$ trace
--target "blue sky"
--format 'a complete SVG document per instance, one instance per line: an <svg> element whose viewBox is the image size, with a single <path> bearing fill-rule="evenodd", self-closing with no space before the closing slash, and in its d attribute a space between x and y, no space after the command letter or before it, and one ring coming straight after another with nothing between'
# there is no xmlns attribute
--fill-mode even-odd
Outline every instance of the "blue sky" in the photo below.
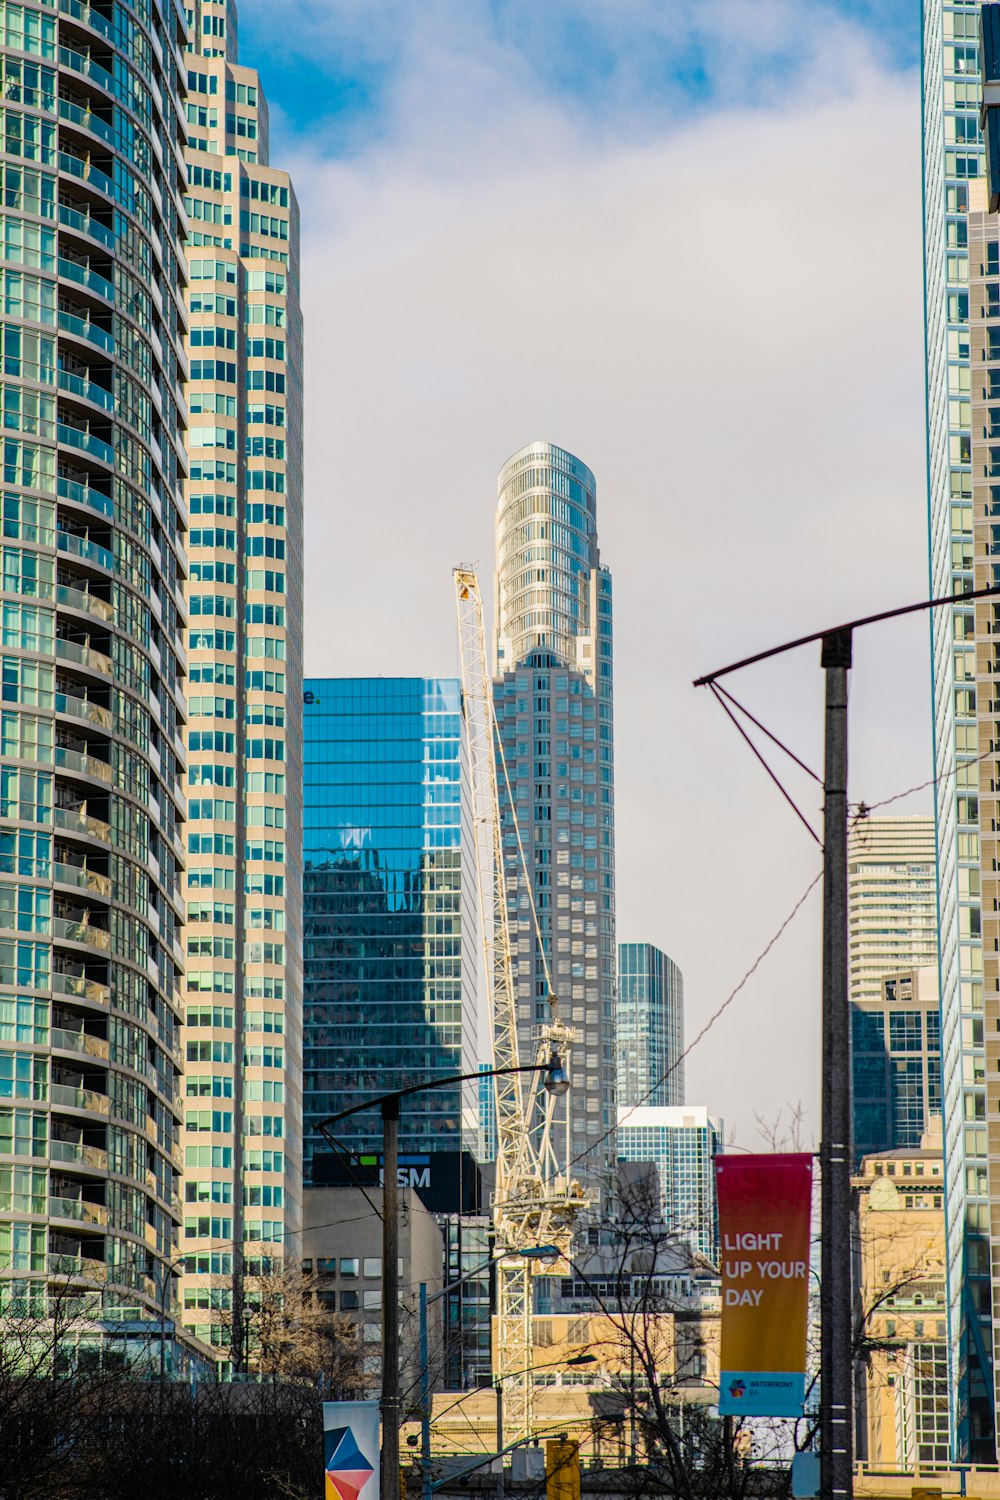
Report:
<svg viewBox="0 0 1000 1500"><path fill-rule="evenodd" d="M839 621L925 596L927 573L922 380L918 0L374 0L241 0L241 57L259 70L272 107L272 160L291 171L301 207L306 366L306 671L311 675L443 675L457 671L451 567L476 562L490 598L496 473L509 454L538 437L575 451L597 474L600 549L614 576L618 935L662 946L683 968L690 1036L728 994L816 873L816 850L710 700L690 680L721 663ZM818 1089L818 901L803 914L688 1063L689 1097L724 1115L745 1146L756 1143L754 1117L791 1098L814 1110ZM852 792L871 803L931 776L927 625L909 621L865 634L853 681ZM821 764L819 662L807 651L747 675L737 694L811 764ZM808 816L819 817L810 783L800 789Z"/></svg>
<svg viewBox="0 0 1000 1500"><path fill-rule="evenodd" d="M773 106L811 74L816 58L839 34L868 46L877 65L889 71L914 69L918 62L919 8L915 0L815 0L803 5L774 0L552 0L541 6L522 0L379 0L359 5L353 0L301 0L296 27L288 27L286 7L271 0L241 0L241 56L257 66L265 57L264 86L278 117L277 139L290 130L311 140L314 149L331 156L356 151L381 134L393 109L393 90L408 71L414 36L473 66L491 53L569 111L599 127L642 133L702 111L738 103Z"/></svg>

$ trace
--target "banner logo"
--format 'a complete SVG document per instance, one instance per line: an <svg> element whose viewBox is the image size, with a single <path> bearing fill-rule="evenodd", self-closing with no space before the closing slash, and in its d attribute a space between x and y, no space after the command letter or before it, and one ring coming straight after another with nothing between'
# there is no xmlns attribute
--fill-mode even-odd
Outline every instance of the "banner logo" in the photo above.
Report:
<svg viewBox="0 0 1000 1500"><path fill-rule="evenodd" d="M373 1500L379 1489L379 1419L377 1402L325 1402L323 1406L324 1430L325 1500Z"/></svg>

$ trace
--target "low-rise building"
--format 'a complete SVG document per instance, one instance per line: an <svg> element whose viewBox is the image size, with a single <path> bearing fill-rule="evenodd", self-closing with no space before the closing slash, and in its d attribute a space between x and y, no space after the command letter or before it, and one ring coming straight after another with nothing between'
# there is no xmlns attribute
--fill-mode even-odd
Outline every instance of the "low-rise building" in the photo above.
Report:
<svg viewBox="0 0 1000 1500"><path fill-rule="evenodd" d="M380 1384L383 1275L382 1254L382 1189L377 1187L315 1187L304 1190L303 1271L317 1276L323 1285L319 1295L330 1309L346 1315L359 1325L364 1352L365 1383L372 1393ZM444 1246L441 1230L413 1188L399 1188L400 1215L399 1242L401 1389L415 1389L419 1384L419 1286L425 1283L429 1300L443 1288ZM432 1372L438 1371L444 1358L440 1301L428 1302L428 1341Z"/></svg>
<svg viewBox="0 0 1000 1500"><path fill-rule="evenodd" d="M947 1463L949 1456L949 1427L943 1159L939 1118L925 1134L919 1148L865 1156L853 1184L858 1198L861 1264L860 1286L865 1324L863 1403L859 1423L867 1461L873 1466L911 1470L921 1464Z"/></svg>

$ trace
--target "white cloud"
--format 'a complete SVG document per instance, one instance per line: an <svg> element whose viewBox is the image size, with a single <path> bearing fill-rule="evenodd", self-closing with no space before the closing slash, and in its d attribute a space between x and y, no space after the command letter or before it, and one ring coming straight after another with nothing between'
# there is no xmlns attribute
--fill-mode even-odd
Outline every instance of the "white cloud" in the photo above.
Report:
<svg viewBox="0 0 1000 1500"><path fill-rule="evenodd" d="M475 559L489 585L496 470L513 449L540 437L576 451L597 473L601 552L615 579L619 936L661 944L685 971L689 1038L737 981L818 867L819 855L708 695L688 685L697 673L802 632L926 594L917 81L880 70L848 27L814 38L811 62L768 107L735 106L672 125L648 115L597 130L560 94L537 92L537 71L505 71L511 43L486 35L455 6L450 36L410 25L408 61L388 90L380 131L341 162L301 135L291 162L303 210L307 378L307 670L312 674L446 674L456 670L450 567ZM754 1109L771 1118L784 1099L804 1099L818 1134L819 895L688 1064L689 1095L724 1115L752 1145ZM853 794L876 799L929 775L928 653L924 623L868 631L856 641ZM736 678L731 687L818 768L821 760L818 647ZM762 6L717 5L718 23L740 27L719 68L735 74L746 20ZM817 789L794 783L818 823ZM765 6L772 27L801 7Z"/></svg>

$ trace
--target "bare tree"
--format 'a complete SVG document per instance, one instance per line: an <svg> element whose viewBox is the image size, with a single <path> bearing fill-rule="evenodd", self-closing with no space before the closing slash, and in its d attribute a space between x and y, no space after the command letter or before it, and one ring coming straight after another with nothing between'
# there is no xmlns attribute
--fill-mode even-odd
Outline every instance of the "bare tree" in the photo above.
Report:
<svg viewBox="0 0 1000 1500"><path fill-rule="evenodd" d="M356 1323L326 1306L321 1279L305 1272L299 1264L286 1262L265 1263L257 1274L246 1278L245 1299L249 1369L262 1375L318 1382L331 1398L350 1397L363 1393L362 1353Z"/></svg>

